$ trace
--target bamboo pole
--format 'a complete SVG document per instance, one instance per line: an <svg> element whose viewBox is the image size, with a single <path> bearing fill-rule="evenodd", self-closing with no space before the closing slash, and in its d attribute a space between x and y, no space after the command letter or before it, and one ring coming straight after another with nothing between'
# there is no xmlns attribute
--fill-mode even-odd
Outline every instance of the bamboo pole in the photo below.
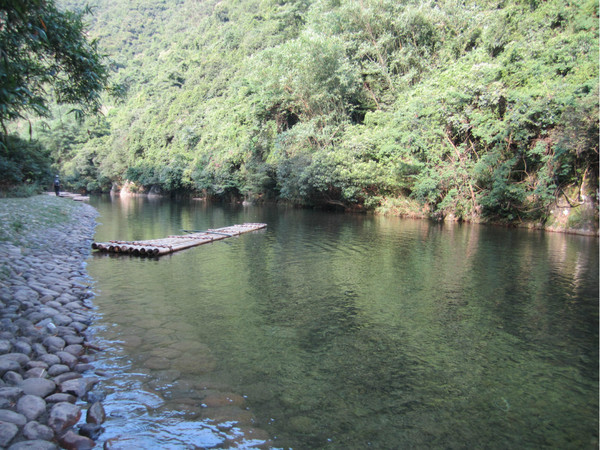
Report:
<svg viewBox="0 0 600 450"><path fill-rule="evenodd" d="M266 224L256 223L246 223L244 224L202 231L198 230L182 230L191 233L186 235L173 235L166 238L141 241L117 241L115 240L103 243L96 242L92 243L92 249L112 253L122 253L137 256L158 256L193 247L239 235L246 232L255 231L266 227Z"/></svg>

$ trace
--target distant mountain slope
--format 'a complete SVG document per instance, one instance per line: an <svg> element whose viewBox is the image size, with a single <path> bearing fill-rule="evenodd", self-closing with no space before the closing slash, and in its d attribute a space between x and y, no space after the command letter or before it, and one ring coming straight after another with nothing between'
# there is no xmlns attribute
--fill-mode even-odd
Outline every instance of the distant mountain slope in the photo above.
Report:
<svg viewBox="0 0 600 450"><path fill-rule="evenodd" d="M105 117L79 128L61 123L62 134L53 129L42 139L53 150L72 183L93 190L130 181L141 190L196 191L210 196L283 199L294 203L368 209L377 207L407 213L481 220L545 220L557 197L568 196L573 203L583 202L583 191L596 202L598 159L598 2L491 0L471 1L317 0L277 1L95 0L90 33L114 60L115 78L129 88L123 103L107 105ZM71 9L84 4L73 0L60 2Z"/></svg>

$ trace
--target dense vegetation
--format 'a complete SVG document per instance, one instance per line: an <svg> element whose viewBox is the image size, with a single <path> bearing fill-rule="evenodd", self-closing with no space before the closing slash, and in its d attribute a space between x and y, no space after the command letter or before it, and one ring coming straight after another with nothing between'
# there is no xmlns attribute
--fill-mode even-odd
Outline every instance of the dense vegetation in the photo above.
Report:
<svg viewBox="0 0 600 450"><path fill-rule="evenodd" d="M97 110L102 103L101 92L112 89L109 80L109 70L98 51L96 42L88 40L84 33L83 16L87 9L76 13L57 9L54 3L41 0L5 0L0 2L0 171L2 177L0 185L5 186L26 182L40 181L50 170L48 151L37 143L20 139L18 135L9 135L8 124L20 119L27 119L31 115L38 117L50 116L49 104L69 104L77 117L81 118L86 112ZM28 123L31 137L31 123Z"/></svg>
<svg viewBox="0 0 600 450"><path fill-rule="evenodd" d="M57 107L54 118L35 128L37 143L50 152L56 164L74 188L100 192L130 180L134 189L200 193L220 198L283 199L297 204L386 209L402 213L424 212L434 216L479 217L504 220L543 219L557 196L567 193L577 203L581 188L597 193L598 153L598 4L596 0L241 0L202 1L192 0L97 0L89 31L113 61L114 79L128 90L122 103L106 103L101 115L78 124ZM77 11L83 1L63 0L59 4Z"/></svg>

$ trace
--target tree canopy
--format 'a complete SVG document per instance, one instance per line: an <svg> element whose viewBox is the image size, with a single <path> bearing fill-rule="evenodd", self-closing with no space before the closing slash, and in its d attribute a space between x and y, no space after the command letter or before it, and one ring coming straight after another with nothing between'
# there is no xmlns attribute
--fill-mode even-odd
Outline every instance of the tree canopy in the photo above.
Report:
<svg viewBox="0 0 600 450"><path fill-rule="evenodd" d="M83 17L89 10L77 12L60 11L52 0L2 0L0 4L0 122L5 137L7 133L6 124L11 120L26 118L29 113L38 116L49 116L48 104L53 101L59 104L79 105L81 113L91 110L96 111L101 104L101 94L108 86L109 70L98 50L97 41L89 41L86 35Z"/></svg>
<svg viewBox="0 0 600 450"><path fill-rule="evenodd" d="M379 208L442 217L450 214L460 218L484 217L507 220L544 219L555 198L574 186L579 193L586 186L593 196L598 184L598 8L597 1L539 0L286 0L196 0L105 0L95 6L89 33L114 60L115 78L128 92L123 104L105 103L104 115L79 126L57 114L37 136L75 188L90 191L106 190L130 180L143 191L152 187L168 192L198 192L218 198L277 199L305 205L329 205L363 209ZM82 8L80 0L61 0L68 9Z"/></svg>

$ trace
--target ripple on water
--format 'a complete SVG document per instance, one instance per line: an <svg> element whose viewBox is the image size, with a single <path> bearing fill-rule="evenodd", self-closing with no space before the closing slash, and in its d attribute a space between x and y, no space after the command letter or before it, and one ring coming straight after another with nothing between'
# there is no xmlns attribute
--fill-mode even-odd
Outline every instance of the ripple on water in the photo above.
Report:
<svg viewBox="0 0 600 450"><path fill-rule="evenodd" d="M150 419L140 425L139 421L130 431L126 426L120 430L120 434L107 439L104 447L108 450L122 450L159 448L163 449L200 448L213 448L223 444L230 436L221 432L214 426L205 421L197 422L170 420L166 420L160 423Z"/></svg>

